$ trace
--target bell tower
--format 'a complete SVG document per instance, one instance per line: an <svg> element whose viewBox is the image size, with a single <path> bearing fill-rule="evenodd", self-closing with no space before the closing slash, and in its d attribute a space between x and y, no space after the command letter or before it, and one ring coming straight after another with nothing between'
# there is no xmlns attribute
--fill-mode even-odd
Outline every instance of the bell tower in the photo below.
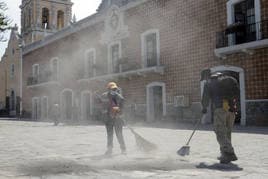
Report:
<svg viewBox="0 0 268 179"><path fill-rule="evenodd" d="M22 0L22 4L20 5L21 13L21 33L23 37L24 41L26 45L32 43L41 39L50 34L54 33L63 28L69 25L71 20L72 14L72 7L73 3L69 0Z"/></svg>

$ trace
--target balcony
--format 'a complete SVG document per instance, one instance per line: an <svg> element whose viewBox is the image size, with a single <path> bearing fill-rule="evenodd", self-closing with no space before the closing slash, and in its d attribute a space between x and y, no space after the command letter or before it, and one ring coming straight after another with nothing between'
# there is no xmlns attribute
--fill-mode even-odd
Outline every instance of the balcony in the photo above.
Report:
<svg viewBox="0 0 268 179"><path fill-rule="evenodd" d="M141 66L138 62L137 62L133 60L131 60L128 58L121 58L120 60L119 58L118 64L116 69L119 69L114 72L117 73L121 73L129 71L136 70L142 67Z"/></svg>
<svg viewBox="0 0 268 179"><path fill-rule="evenodd" d="M268 47L268 20L267 20L256 23L250 24L236 23L229 26L223 31L217 33L216 40L216 47L215 52L216 56L223 58L227 55L231 55L230 54L242 52L252 54L255 49L264 48L264 47Z"/></svg>
<svg viewBox="0 0 268 179"><path fill-rule="evenodd" d="M58 84L58 81L56 76L54 75L52 75L51 71L47 71L43 72L44 73L37 75L39 76L32 76L28 77L27 81L27 85L28 87L32 87L41 86L49 84L56 84L54 83Z"/></svg>
<svg viewBox="0 0 268 179"><path fill-rule="evenodd" d="M137 62L133 60L129 60L128 58L122 58L118 60L117 67L116 65L113 69L112 68L113 72L108 74L103 73L102 75L92 76L94 77L85 75L83 70L79 72L78 73L78 81L80 82L84 81L86 82L98 80L102 81L103 80L111 80L115 78L121 78L130 79L135 76L145 76L148 74L154 73L157 74L164 74L164 66L156 65L157 66L146 67L142 68L140 63Z"/></svg>

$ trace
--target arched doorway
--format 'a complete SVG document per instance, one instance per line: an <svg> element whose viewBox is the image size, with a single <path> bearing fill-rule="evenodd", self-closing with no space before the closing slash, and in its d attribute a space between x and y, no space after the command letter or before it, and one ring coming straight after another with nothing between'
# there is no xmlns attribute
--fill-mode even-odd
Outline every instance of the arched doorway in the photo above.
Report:
<svg viewBox="0 0 268 179"><path fill-rule="evenodd" d="M64 26L64 12L60 10L57 12L57 29L62 29Z"/></svg>
<svg viewBox="0 0 268 179"><path fill-rule="evenodd" d="M50 27L50 23L49 20L50 22L50 18L49 9L48 8L42 8L42 28L45 29L49 29Z"/></svg>
<svg viewBox="0 0 268 179"><path fill-rule="evenodd" d="M61 96L61 118L64 120L71 120L73 116L73 91L70 89L66 89L62 91Z"/></svg>
<svg viewBox="0 0 268 179"><path fill-rule="evenodd" d="M32 99L32 120L36 121L40 120L41 116L41 107L40 98L36 97L35 97L33 98Z"/></svg>
<svg viewBox="0 0 268 179"><path fill-rule="evenodd" d="M48 118L48 98L49 97L45 96L42 98L41 105L41 112L42 120L47 120Z"/></svg>
<svg viewBox="0 0 268 179"><path fill-rule="evenodd" d="M147 121L152 122L152 121L161 120L166 114L166 88L164 83L160 82L155 82L148 84L146 88L147 104Z"/></svg>
<svg viewBox="0 0 268 179"><path fill-rule="evenodd" d="M236 121L240 123L240 125L246 125L246 114L245 95L245 80L244 71L242 68L233 66L229 66L225 65L227 66L218 66L210 68L212 73L217 72L221 72L225 74L231 75L232 77L236 78L239 83L240 89L240 96L237 97L238 101L238 106L240 106L236 117ZM203 93L204 81L202 81L201 84L201 94ZM207 118L210 118L208 121L211 121L211 117L210 113L209 115L208 113Z"/></svg>
<svg viewBox="0 0 268 179"><path fill-rule="evenodd" d="M10 106L10 110L9 115L11 116L15 116L16 114L16 95L14 90L12 89L11 88L10 97L10 104L9 102Z"/></svg>
<svg viewBox="0 0 268 179"><path fill-rule="evenodd" d="M92 97L91 92L87 91L83 91L81 95L81 105L82 119L85 120L90 120L91 117L93 112L92 111Z"/></svg>

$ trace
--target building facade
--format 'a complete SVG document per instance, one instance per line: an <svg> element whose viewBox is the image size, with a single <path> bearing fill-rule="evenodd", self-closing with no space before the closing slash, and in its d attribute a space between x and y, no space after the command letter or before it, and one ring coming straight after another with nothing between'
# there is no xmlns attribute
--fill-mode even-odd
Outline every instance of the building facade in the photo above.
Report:
<svg viewBox="0 0 268 179"><path fill-rule="evenodd" d="M20 38L18 30L19 29L15 26L11 31L10 38L8 45L2 58L0 62L0 81L1 85L0 90L0 109L4 110L6 114L4 115L13 116L18 116L20 113L20 106L22 89L21 68L21 57Z"/></svg>
<svg viewBox="0 0 268 179"><path fill-rule="evenodd" d="M50 106L54 103L60 103L62 120L89 120L98 117L98 101L94 94L104 92L107 81L114 81L118 83L126 100L125 114L131 119L141 119L151 122L159 120L180 120L193 121L201 117L201 109L200 100L204 82L200 81L200 72L206 68L232 75L239 81L241 94L237 97L237 123L242 125L251 124L267 124L267 106L268 100L267 76L268 66L267 55L268 47L267 20L268 0L226 0L222 1L210 0L188 1L166 0L103 0L97 13L67 27L39 41L30 44L23 49L23 109L30 112L33 119L41 120L49 117ZM212 122L210 112L204 122Z"/></svg>

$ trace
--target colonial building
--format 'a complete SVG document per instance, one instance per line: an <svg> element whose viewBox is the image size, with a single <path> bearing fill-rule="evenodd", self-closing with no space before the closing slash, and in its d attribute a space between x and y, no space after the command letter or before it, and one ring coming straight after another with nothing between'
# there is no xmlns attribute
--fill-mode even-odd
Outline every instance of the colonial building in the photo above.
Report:
<svg viewBox="0 0 268 179"><path fill-rule="evenodd" d="M204 82L200 82L200 72L205 68L230 74L238 80L241 93L237 97L238 105L237 122L242 125L251 124L267 124L268 85L267 81L268 61L268 35L267 24L268 0L198 0L179 1L175 0L103 0L99 7L98 12L53 34L45 36L42 40L34 42L26 46L23 50L23 109L29 112L34 120L41 120L49 117L50 106L54 103L60 103L62 120L91 120L98 116L98 101L94 94L104 92L107 81L114 81L118 83L126 100L125 111L130 119L141 119L152 122L158 120L195 120L199 118L201 109L200 100ZM211 115L208 114L206 122L211 122ZM65 4L68 10L69 5Z"/></svg>
<svg viewBox="0 0 268 179"><path fill-rule="evenodd" d="M18 32L18 28L15 26L16 27L12 28L9 40L8 45L2 58L0 62L0 85L1 83L0 92L0 109L2 109L2 114L4 109L5 111L5 115L14 116L18 115L20 112L20 97L22 92L22 88L21 70L21 58L20 37Z"/></svg>

